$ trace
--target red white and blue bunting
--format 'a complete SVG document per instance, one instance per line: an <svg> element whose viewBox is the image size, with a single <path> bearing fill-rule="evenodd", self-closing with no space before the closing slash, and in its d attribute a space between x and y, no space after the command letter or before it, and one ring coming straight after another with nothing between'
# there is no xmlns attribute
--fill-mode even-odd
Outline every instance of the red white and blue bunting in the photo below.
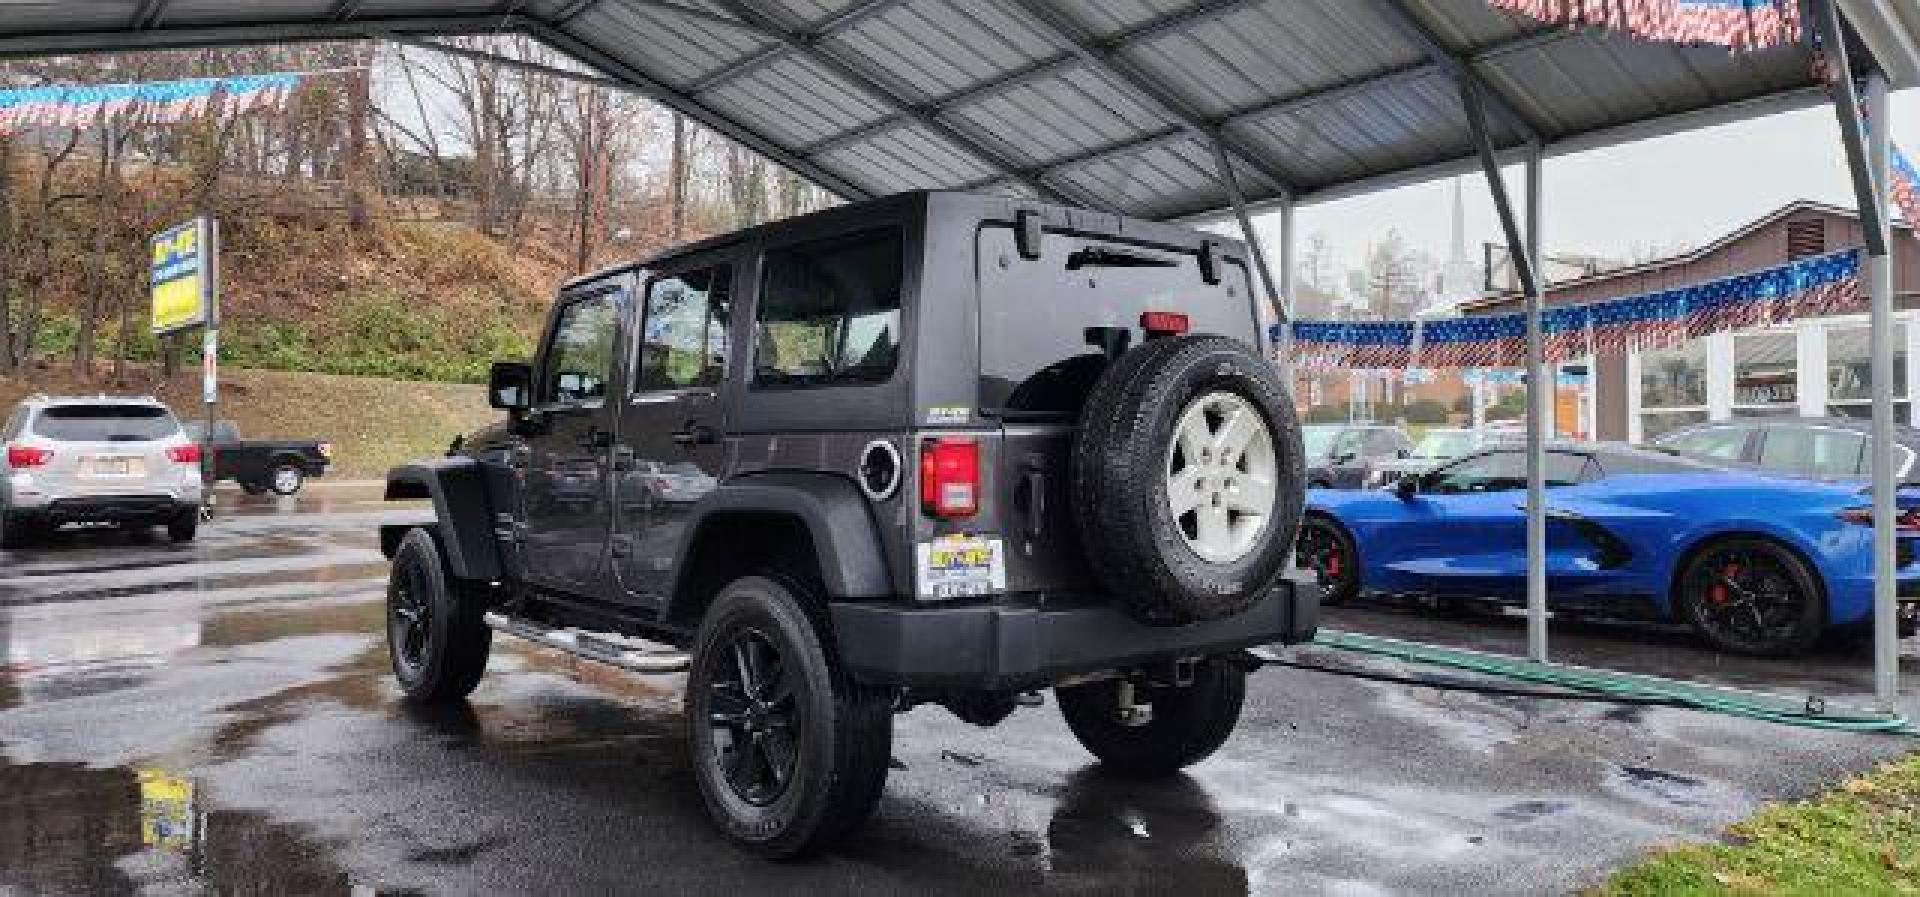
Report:
<svg viewBox="0 0 1920 897"><path fill-rule="evenodd" d="M201 118L215 111L230 115L282 108L304 76L296 73L273 74L156 82L78 86L55 86L0 90L0 134L30 127L89 127L108 119L131 123L167 124Z"/></svg>
<svg viewBox="0 0 1920 897"><path fill-rule="evenodd" d="M1492 6L1545 22L1573 27L1593 26L1621 31L1641 40L1698 45L1717 45L1739 50L1762 49L1801 42L1802 32L1799 0L1489 0Z"/></svg>
<svg viewBox="0 0 1920 897"><path fill-rule="evenodd" d="M1554 307L1542 310L1543 353L1548 361L1563 361L1591 355L1620 355L1645 349L1671 347L1711 333L1768 326L1810 316L1830 315L1861 303L1859 250L1847 250L1687 287L1587 304ZM1292 358L1300 367L1352 369L1512 367L1525 363L1526 323L1524 312L1426 321L1292 321Z"/></svg>

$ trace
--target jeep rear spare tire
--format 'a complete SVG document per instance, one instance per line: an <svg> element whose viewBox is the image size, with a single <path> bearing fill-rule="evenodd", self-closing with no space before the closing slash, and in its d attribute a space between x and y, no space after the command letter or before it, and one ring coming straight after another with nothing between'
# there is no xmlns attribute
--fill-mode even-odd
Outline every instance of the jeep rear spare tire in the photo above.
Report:
<svg viewBox="0 0 1920 897"><path fill-rule="evenodd" d="M1152 340L1109 365L1084 407L1074 453L1073 484L1080 536L1093 571L1133 617L1151 625L1177 625L1232 616L1257 602L1281 572L1300 521L1304 497L1301 437L1291 402L1274 366L1245 344L1227 337L1201 335Z"/></svg>

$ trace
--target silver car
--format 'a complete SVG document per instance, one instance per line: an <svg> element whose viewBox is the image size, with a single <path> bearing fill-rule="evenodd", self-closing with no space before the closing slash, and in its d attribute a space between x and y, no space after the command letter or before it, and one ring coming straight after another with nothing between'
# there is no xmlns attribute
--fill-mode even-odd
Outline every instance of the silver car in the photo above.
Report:
<svg viewBox="0 0 1920 897"><path fill-rule="evenodd" d="M5 457L0 457L0 547L16 547L65 524L104 523L130 527L164 525L173 542L186 542L195 538L203 496L199 445L191 440L166 406L154 398L33 396L17 405L0 430Z"/></svg>

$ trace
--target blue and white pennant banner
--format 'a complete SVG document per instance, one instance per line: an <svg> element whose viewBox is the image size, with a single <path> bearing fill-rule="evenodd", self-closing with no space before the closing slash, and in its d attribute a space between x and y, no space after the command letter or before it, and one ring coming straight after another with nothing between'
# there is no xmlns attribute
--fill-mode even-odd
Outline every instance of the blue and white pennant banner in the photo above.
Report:
<svg viewBox="0 0 1920 897"><path fill-rule="evenodd" d="M1548 361L1562 361L1590 355L1618 355L1649 348L1671 347L1709 333L1768 326L1804 317L1831 314L1861 302L1859 250L1847 250L1687 287L1587 304L1552 307L1542 311L1543 354ZM1525 363L1526 323L1524 312L1437 320L1397 321L1294 321L1291 325L1295 363L1303 367L1356 369L1513 367ZM1282 332L1276 327L1271 336L1278 343Z"/></svg>
<svg viewBox="0 0 1920 897"><path fill-rule="evenodd" d="M168 124L204 117L217 108L227 115L282 108L304 76L297 73L272 74L157 82L79 86L56 86L0 90L0 133L28 127L89 127L105 119L125 119L142 123Z"/></svg>

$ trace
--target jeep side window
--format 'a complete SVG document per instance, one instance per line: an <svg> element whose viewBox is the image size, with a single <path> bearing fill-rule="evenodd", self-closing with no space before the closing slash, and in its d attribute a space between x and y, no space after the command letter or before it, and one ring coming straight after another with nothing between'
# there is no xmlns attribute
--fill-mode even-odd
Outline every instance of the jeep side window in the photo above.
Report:
<svg viewBox="0 0 1920 897"><path fill-rule="evenodd" d="M731 310L730 293L732 270L728 265L711 269L692 271L656 279L649 284L644 313L639 370L635 390L667 390L718 385L724 373L728 351L727 336Z"/></svg>
<svg viewBox="0 0 1920 897"><path fill-rule="evenodd" d="M613 361L618 317L614 293L608 292L571 302L560 311L545 359L545 372L536 400L542 404L561 404L598 407L604 403Z"/></svg>
<svg viewBox="0 0 1920 897"><path fill-rule="evenodd" d="M770 250L765 257L761 293L755 320L754 386L810 385L828 383L875 383L887 380L894 371L900 344L900 295L903 278L904 237L899 227L889 227Z"/></svg>

